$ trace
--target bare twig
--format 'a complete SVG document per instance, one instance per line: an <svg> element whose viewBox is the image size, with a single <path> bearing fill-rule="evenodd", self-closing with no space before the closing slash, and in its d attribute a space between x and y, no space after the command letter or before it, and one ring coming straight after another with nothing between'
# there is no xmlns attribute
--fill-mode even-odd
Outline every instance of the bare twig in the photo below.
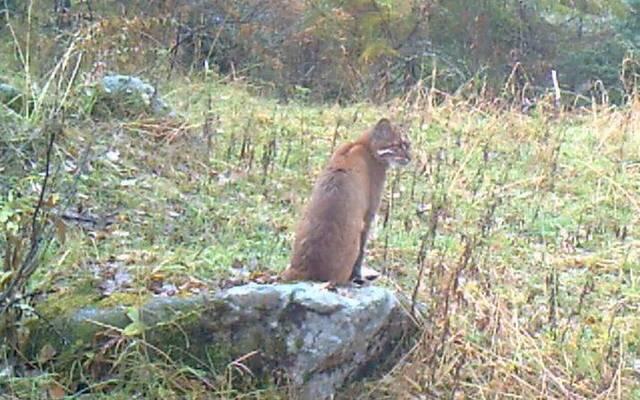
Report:
<svg viewBox="0 0 640 400"><path fill-rule="evenodd" d="M422 238L417 260L419 267L418 277L411 296L411 315L415 317L415 309L418 293L423 279L426 262L427 247L432 248L434 244L438 225L438 221L441 208L440 203L436 206L435 201L432 201L432 211L429 226L429 230Z"/></svg>
<svg viewBox="0 0 640 400"><path fill-rule="evenodd" d="M30 249L19 268L8 285L5 291L0 294L0 314L4 313L11 303L11 300L15 293L27 280L35 270L37 265L36 262L41 243L43 242L41 233L42 223L39 223L39 217L45 202L44 200L48 185L51 167L51 156L55 140L58 133L61 129L61 125L57 125L49 129L49 139L47 147L45 165L45 174L39 195L39 198L32 216L31 225L31 244ZM44 238L45 242L52 238Z"/></svg>

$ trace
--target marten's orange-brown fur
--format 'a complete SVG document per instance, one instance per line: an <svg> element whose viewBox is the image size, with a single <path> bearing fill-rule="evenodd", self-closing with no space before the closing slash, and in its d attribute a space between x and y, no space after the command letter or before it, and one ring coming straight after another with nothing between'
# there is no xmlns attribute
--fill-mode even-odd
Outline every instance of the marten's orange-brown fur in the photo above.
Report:
<svg viewBox="0 0 640 400"><path fill-rule="evenodd" d="M281 276L284 281L304 280L321 281L344 284L352 280L360 280L362 263L368 234L377 209L379 205L388 167L394 165L406 165L410 160L409 143L396 128L386 119L381 119L374 128L359 137L356 141L344 144L335 151L327 165L319 175L302 218L297 226L291 263Z"/></svg>

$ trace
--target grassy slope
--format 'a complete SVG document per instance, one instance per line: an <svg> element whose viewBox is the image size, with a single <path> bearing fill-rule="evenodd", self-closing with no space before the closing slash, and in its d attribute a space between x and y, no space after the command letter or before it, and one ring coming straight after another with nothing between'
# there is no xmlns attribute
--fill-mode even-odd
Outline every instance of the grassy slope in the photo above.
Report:
<svg viewBox="0 0 640 400"><path fill-rule="evenodd" d="M77 163L85 143L95 141L89 175L82 179L74 206L98 215L116 213L116 223L103 230L87 232L77 227L68 227L64 244L50 255L49 268L38 275L39 285L55 287L57 299L76 293L104 305L122 302L134 304L150 295L148 288L162 283L175 285L181 295L232 276L234 270L279 272L287 264L293 224L310 189L314 176L329 156L335 136L338 143L355 136L386 114L406 119L416 159L407 169L391 173L368 258L369 265L388 274L381 283L412 295L414 287L425 312L418 317L424 332L415 348L387 378L348 389L375 398L402 398L421 394L439 398L448 393L466 394L472 398L507 396L565 398L573 394L590 398L640 398L640 386L632 369L640 339L640 319L638 312L640 257L640 109L552 118L550 114L531 116L455 105L410 107L399 102L384 108L363 104L347 107L284 105L252 95L236 85L181 81L164 90L167 98L185 118L181 122L139 121L93 123L85 120L70 123L56 153L57 159ZM192 372L175 373L180 367L149 362L139 369L140 358L120 357L121 374L115 377L120 393L143 390L163 397L186 392L197 397L202 385L185 383ZM128 287L118 287L114 295L101 299L97 287L116 271L129 272ZM210 117L210 140L202 133L206 116ZM224 384L218 396L233 394ZM67 384L65 374L52 377Z"/></svg>

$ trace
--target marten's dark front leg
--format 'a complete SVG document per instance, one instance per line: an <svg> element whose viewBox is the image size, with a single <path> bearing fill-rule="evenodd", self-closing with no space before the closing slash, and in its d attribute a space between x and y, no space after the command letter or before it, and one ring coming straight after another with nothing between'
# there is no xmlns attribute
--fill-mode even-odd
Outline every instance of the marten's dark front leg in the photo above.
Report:
<svg viewBox="0 0 640 400"><path fill-rule="evenodd" d="M366 217L363 229L360 236L358 256L354 264L351 275L350 280L360 284L364 282L362 275L362 264L364 260L365 251L369 232L371 224L374 218L374 214L370 213Z"/></svg>
<svg viewBox="0 0 640 400"><path fill-rule="evenodd" d="M360 241L360 246L358 256L352 270L352 273L350 279L352 281L359 284L363 283L362 272L362 265L364 257L366 240L366 236L362 233Z"/></svg>

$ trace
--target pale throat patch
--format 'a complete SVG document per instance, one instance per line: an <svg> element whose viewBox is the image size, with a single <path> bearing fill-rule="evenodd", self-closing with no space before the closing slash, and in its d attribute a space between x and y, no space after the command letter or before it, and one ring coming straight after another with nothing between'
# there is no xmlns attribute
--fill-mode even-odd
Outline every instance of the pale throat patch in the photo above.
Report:
<svg viewBox="0 0 640 400"><path fill-rule="evenodd" d="M401 167L405 165L406 165L406 163L400 162L395 158L391 158L393 159L389 159L388 162L391 167Z"/></svg>

